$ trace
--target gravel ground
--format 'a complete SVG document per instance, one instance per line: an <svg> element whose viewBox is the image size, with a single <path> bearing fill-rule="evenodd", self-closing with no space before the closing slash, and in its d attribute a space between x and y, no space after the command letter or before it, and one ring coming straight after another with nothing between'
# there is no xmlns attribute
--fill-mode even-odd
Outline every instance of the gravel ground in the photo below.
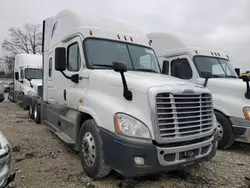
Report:
<svg viewBox="0 0 250 188"><path fill-rule="evenodd" d="M0 129L12 145L13 150L12 165L12 170L17 172L15 182L9 187L26 188L116 188L167 188L171 187L182 188L216 187L237 187L244 188L250 187L250 145L237 143L231 148L226 151L218 151L216 157L209 162L204 162L186 169L182 171L169 174L162 174L156 177L145 178L130 180L125 180L114 172L108 177L102 180L97 181L93 181L86 176L83 171L79 159L78 154L68 148L50 131L43 125L38 125L29 120L27 111L23 111L19 106L6 100L0 104Z"/></svg>

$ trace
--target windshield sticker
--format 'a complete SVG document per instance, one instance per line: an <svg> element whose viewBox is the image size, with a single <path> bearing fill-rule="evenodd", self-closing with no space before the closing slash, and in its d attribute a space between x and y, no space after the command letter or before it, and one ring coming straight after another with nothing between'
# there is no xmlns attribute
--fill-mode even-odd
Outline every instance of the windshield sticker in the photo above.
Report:
<svg viewBox="0 0 250 188"><path fill-rule="evenodd" d="M145 51L148 53L153 54L153 51L150 49L145 48Z"/></svg>
<svg viewBox="0 0 250 188"><path fill-rule="evenodd" d="M117 44L117 47L120 48L126 48L125 44Z"/></svg>

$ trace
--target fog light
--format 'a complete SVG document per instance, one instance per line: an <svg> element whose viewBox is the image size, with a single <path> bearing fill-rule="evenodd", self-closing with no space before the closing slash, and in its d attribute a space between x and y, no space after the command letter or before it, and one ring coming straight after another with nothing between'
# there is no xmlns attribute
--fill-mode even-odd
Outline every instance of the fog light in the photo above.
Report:
<svg viewBox="0 0 250 188"><path fill-rule="evenodd" d="M141 157L134 157L134 160L135 164L140 165L144 165L144 159Z"/></svg>

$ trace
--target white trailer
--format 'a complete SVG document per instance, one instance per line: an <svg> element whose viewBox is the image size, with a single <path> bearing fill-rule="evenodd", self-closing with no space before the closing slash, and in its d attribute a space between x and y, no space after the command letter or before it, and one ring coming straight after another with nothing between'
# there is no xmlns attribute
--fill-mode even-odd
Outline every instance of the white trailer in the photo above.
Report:
<svg viewBox="0 0 250 188"><path fill-rule="evenodd" d="M37 99L38 93L38 87L42 85L42 55L30 54L19 54L15 56L14 73L14 90L10 92L9 97L10 101L16 101L20 104L22 105L25 110L30 109L30 115L33 116L32 109L34 105L33 102L36 97Z"/></svg>
<svg viewBox="0 0 250 188"><path fill-rule="evenodd" d="M211 73L212 78L208 81L207 86L212 92L214 104L214 109L220 129L220 140L218 146L220 148L227 148L231 146L234 140L244 142L250 142L250 99L249 80L246 76L244 79L239 79L239 69L234 69L228 55L217 49L215 47L209 48L209 44L205 44L196 38L192 38L185 35L177 35L169 33L153 32L147 35L148 39L150 40L160 62L163 73L175 77L197 84L203 85L205 80L204 76L207 72Z"/></svg>
<svg viewBox="0 0 250 188"><path fill-rule="evenodd" d="M161 74L157 58L146 36L135 28L123 22L108 18L99 18L95 15L85 13L83 17L68 10L64 10L54 17L47 18L43 24L43 79L41 99L36 105L34 111L35 119L49 126L60 138L79 152L84 171L90 177L95 179L107 176L112 168L126 177L142 176L177 169L203 161L208 160L215 156L216 152L218 136L218 130L212 106L212 97L209 90L203 87Z"/></svg>

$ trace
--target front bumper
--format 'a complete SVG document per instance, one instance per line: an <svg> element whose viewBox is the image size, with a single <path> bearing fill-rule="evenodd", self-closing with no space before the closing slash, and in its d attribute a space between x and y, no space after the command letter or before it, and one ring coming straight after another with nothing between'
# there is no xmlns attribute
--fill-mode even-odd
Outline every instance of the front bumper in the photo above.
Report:
<svg viewBox="0 0 250 188"><path fill-rule="evenodd" d="M0 103L4 101L5 99L4 94L0 94Z"/></svg>
<svg viewBox="0 0 250 188"><path fill-rule="evenodd" d="M218 139L218 132L217 128L212 136L201 142L172 147L170 146L161 146L151 143L142 143L128 140L118 136L105 130L100 127L100 131L103 143L105 163L125 177L135 177L156 174L163 172L180 169L184 167L192 165L199 162L209 160L215 156L216 154ZM139 157L144 159L144 164L140 165L136 164L134 157Z"/></svg>
<svg viewBox="0 0 250 188"><path fill-rule="evenodd" d="M34 101L38 98L35 96L30 96L24 95L23 98L23 104L28 106L32 106L34 103Z"/></svg>
<svg viewBox="0 0 250 188"><path fill-rule="evenodd" d="M230 117L230 120L232 124L234 133L235 135L235 140L238 141L243 142L250 143L250 121L245 119L238 118L232 117Z"/></svg>
<svg viewBox="0 0 250 188"><path fill-rule="evenodd" d="M15 176L15 174L12 174L11 176L10 171L11 155L9 152L11 151L6 152L4 149L0 149L0 188L3 188L7 186L10 182L14 180Z"/></svg>

